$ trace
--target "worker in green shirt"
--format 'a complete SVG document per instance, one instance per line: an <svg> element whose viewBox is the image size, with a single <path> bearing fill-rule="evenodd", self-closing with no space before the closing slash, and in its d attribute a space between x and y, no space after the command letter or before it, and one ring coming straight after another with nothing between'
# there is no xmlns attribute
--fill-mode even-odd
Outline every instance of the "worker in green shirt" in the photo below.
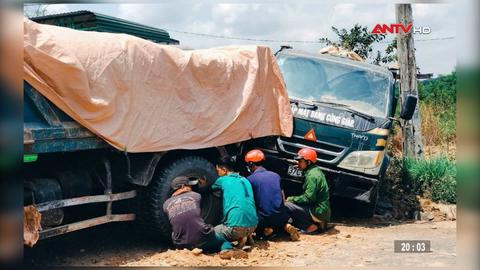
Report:
<svg viewBox="0 0 480 270"><path fill-rule="evenodd" d="M315 150L308 148L302 148L297 154L295 158L298 162L298 168L304 172L305 178L303 186L304 193L297 196L291 196L287 198L285 205L288 209L294 225L302 230L306 233L316 233L325 231L334 227L329 224L331 214L329 198L329 190L325 176L319 167L316 167L317 155Z"/></svg>
<svg viewBox="0 0 480 270"><path fill-rule="evenodd" d="M239 248L243 247L247 240L253 245L253 241L250 235L255 231L258 221L253 192L250 182L245 178L234 172L235 158L226 156L219 159L216 164L216 169L217 173L220 177L211 185L211 190L221 190L223 194L223 217L222 224L215 226L215 232L230 241L239 241ZM220 257L229 255L230 252L234 252L235 250L220 252ZM205 179L200 179L200 185L204 185Z"/></svg>

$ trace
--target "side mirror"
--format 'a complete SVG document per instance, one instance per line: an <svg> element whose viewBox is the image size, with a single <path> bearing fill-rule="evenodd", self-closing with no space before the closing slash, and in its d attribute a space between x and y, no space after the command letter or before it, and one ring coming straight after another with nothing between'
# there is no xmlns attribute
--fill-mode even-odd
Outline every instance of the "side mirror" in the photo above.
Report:
<svg viewBox="0 0 480 270"><path fill-rule="evenodd" d="M400 114L400 118L404 119L405 120L411 120L413 116L417 103L418 99L416 96L412 95L407 95L403 101L403 102Z"/></svg>

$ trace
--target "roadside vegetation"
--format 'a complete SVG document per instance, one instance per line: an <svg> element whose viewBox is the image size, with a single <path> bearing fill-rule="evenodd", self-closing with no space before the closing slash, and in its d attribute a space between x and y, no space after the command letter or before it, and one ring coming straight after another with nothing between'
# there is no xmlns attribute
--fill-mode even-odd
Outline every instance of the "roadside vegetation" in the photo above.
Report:
<svg viewBox="0 0 480 270"><path fill-rule="evenodd" d="M419 91L421 123L424 151L424 159L407 158L402 156L402 138L401 129L397 124L390 141L390 154L393 158L382 189L383 197L403 204L410 205L409 209L415 209L419 206L412 201L418 195L436 202L451 203L456 203L456 176L457 172L456 165L456 72L450 74L419 83Z"/></svg>
<svg viewBox="0 0 480 270"><path fill-rule="evenodd" d="M437 156L426 159L420 160L410 158L405 158L403 161L404 178L411 187L413 192L431 200L448 203L456 203L456 173L457 175L456 165L446 157L442 156Z"/></svg>
<svg viewBox="0 0 480 270"><path fill-rule="evenodd" d="M414 188L414 192L432 200L450 203L456 203L456 176L457 172L456 167L456 73L452 72L451 74L439 77L419 84L419 91L421 123L425 155L425 160L419 160L407 158L403 161L406 180L411 181Z"/></svg>
<svg viewBox="0 0 480 270"><path fill-rule="evenodd" d="M439 77L419 84L420 111L422 123L421 123L426 155L444 154L448 156L452 159L456 157L450 153L449 149L455 147L456 133L456 73L454 72L451 74Z"/></svg>

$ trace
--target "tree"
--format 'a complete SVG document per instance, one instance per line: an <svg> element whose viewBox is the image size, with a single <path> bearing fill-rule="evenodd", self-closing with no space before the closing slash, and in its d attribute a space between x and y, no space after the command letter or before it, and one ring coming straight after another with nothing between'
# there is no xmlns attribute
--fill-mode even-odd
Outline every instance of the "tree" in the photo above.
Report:
<svg viewBox="0 0 480 270"><path fill-rule="evenodd" d="M393 39L392 41L387 47L385 51L386 55L382 57L382 63L387 63L395 61L398 61L397 54L397 39Z"/></svg>
<svg viewBox="0 0 480 270"><path fill-rule="evenodd" d="M348 30L344 28L339 30L335 27L331 27L333 32L338 36L338 41L332 41L327 38L320 38L319 40L326 43L328 45L332 45L337 47L341 47L354 52L361 56L362 58L367 59L371 56L371 52L373 51L372 46L373 43L378 42L384 39L386 35L384 34L372 34L366 26L362 26L356 23L352 28Z"/></svg>
<svg viewBox="0 0 480 270"><path fill-rule="evenodd" d="M397 40L393 39L391 43L389 44L385 50L385 54L382 54L381 52L377 50L377 54L374 60L373 59L373 64L379 65L397 61L398 60L397 55Z"/></svg>

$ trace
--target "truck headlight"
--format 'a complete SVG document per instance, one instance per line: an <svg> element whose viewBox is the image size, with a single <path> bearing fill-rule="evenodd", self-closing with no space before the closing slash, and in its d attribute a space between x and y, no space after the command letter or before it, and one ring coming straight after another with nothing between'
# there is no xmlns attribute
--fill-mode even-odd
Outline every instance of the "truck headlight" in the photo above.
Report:
<svg viewBox="0 0 480 270"><path fill-rule="evenodd" d="M383 157L384 151L355 151L350 153L347 157L342 160L338 166L338 167L351 170L358 171L370 174L375 174L375 171L379 170L371 170L379 168Z"/></svg>

